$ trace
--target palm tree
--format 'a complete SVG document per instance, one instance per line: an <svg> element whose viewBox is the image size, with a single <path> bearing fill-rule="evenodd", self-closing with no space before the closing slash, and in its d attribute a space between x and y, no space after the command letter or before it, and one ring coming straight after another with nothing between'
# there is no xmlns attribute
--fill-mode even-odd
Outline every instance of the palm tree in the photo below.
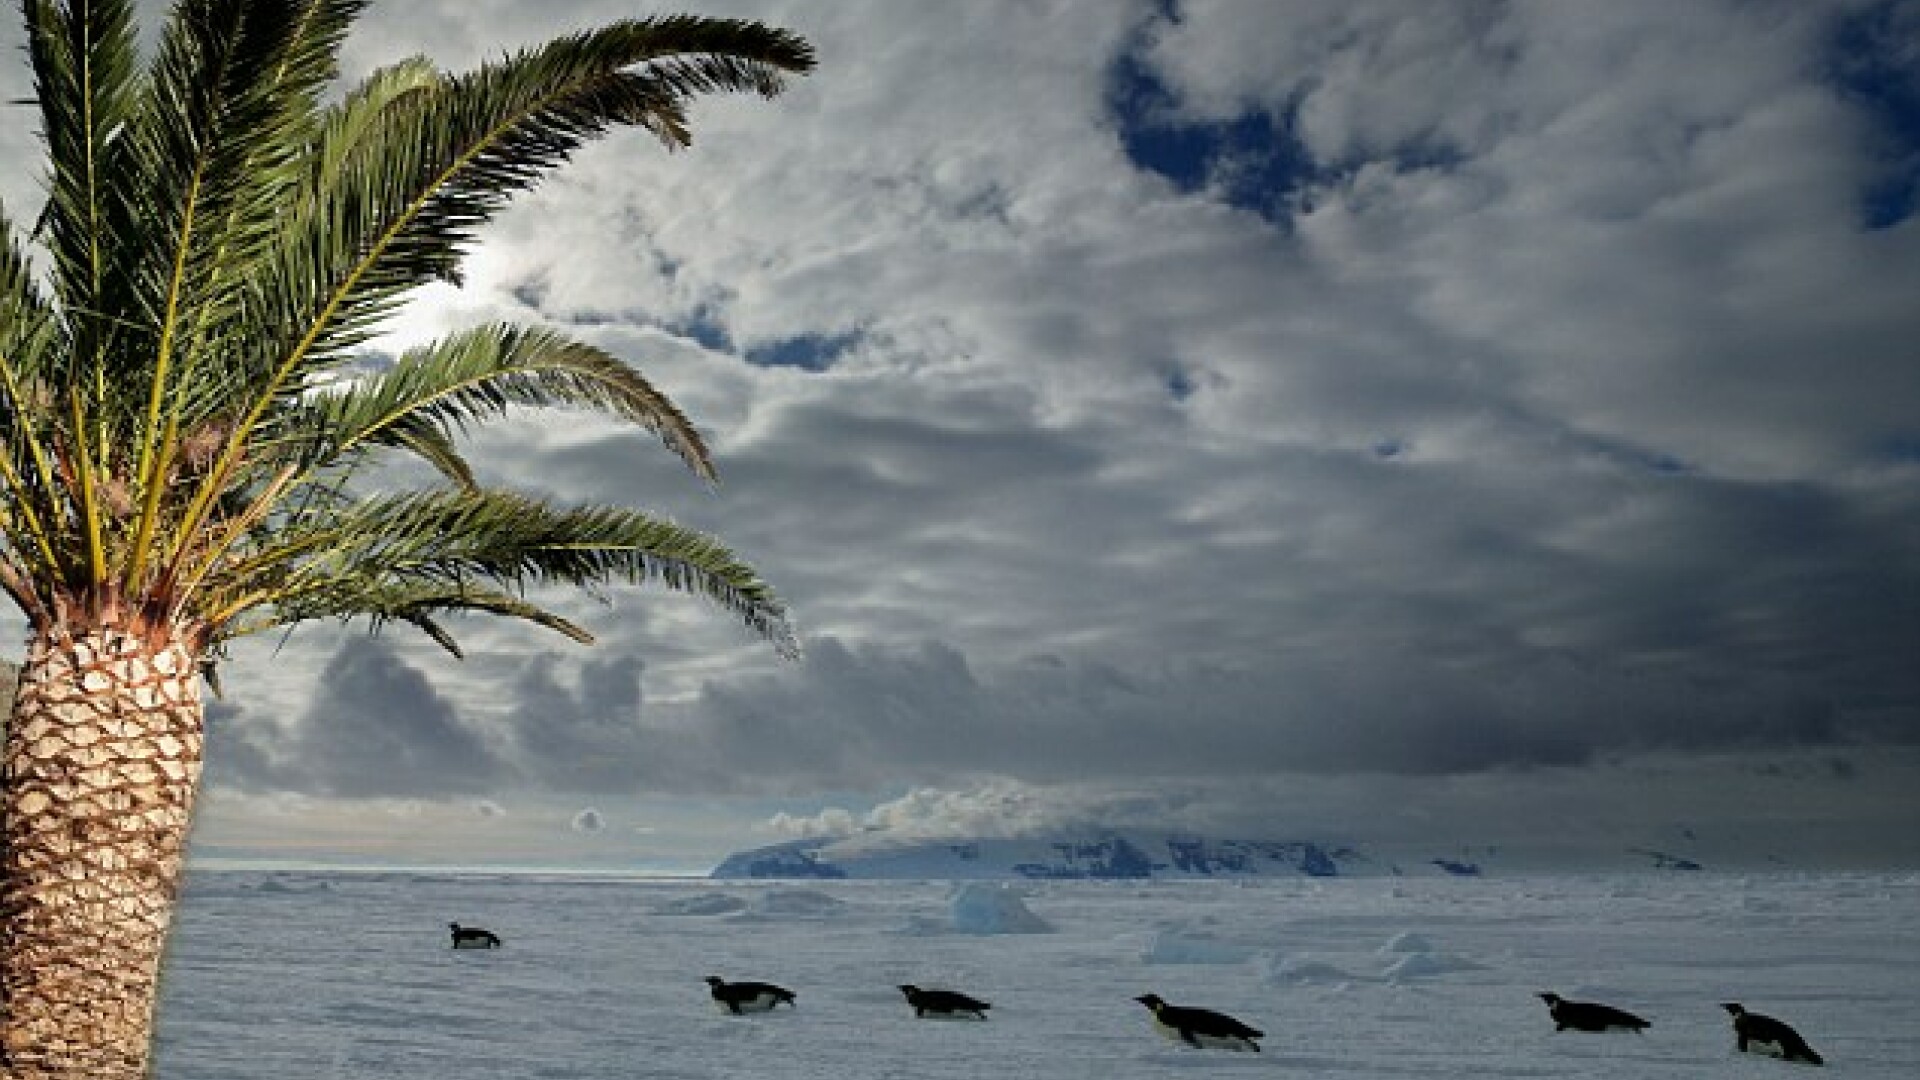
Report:
<svg viewBox="0 0 1920 1080"><path fill-rule="evenodd" d="M46 207L31 228L45 258L30 262L20 225L0 208L0 583L31 627L0 771L0 1079L144 1076L158 967L172 912L201 761L202 686L229 640L322 617L408 623L458 655L443 615L477 610L526 620L585 642L585 630L528 599L528 585L650 581L708 597L789 656L796 647L783 605L763 581L716 541L629 507L557 505L476 484L456 439L466 427L520 407L569 406L639 424L711 482L710 454L687 417L634 370L602 350L545 328L486 325L454 333L369 371L361 347L415 285L453 279L477 228L591 137L634 124L673 148L689 141L685 103L699 93L748 90L770 97L814 62L804 39L755 23L681 16L615 22L452 75L415 58L332 95L339 45L366 0L176 0L149 59L140 58L131 0L23 0L48 170ZM391 468L394 457L432 468Z"/></svg>

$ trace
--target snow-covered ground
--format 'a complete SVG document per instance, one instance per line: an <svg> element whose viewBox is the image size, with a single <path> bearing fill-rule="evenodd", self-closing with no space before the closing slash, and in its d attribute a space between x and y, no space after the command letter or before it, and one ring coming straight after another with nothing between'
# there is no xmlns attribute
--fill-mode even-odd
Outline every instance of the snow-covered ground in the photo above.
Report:
<svg viewBox="0 0 1920 1080"><path fill-rule="evenodd" d="M386 874L195 872L168 962L159 1026L159 1080L660 1078L1114 1080L1223 1068L1232 1074L1355 1077L1751 1078L1802 1075L1803 1066L1735 1055L1723 1001L1736 1001L1794 1024L1840 1076L1902 1079L1920 1074L1920 876L1663 876L1028 883L1012 886L907 882L743 882ZM1225 1010L1268 1033L1261 1055L1191 1050L1156 1037L1135 995ZM1555 1034L1536 991L1614 1003L1654 1022L1647 1035ZM738 1018L718 1014L701 979L709 974L777 982L798 992L798 1008ZM895 984L959 989L994 1003L986 1023L914 1020ZM506 941L499 951L449 950L448 921L489 927Z"/></svg>

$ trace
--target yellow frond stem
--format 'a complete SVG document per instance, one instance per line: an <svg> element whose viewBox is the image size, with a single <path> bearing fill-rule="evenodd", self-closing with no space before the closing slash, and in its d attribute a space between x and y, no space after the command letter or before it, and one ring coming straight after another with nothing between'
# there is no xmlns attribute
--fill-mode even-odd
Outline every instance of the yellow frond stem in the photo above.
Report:
<svg viewBox="0 0 1920 1080"><path fill-rule="evenodd" d="M78 388L72 388L69 393L72 422L72 437L77 457L74 466L80 480L82 521L87 538L89 584L95 586L104 584L107 578L106 557L101 525L99 503L94 474L94 460L89 445L86 415Z"/></svg>
<svg viewBox="0 0 1920 1080"><path fill-rule="evenodd" d="M48 571L52 572L59 564L53 550L52 540L29 501L22 499L16 504L23 517L23 523L31 535ZM24 490L8 456L0 453L0 473L4 473L4 482L15 491Z"/></svg>
<svg viewBox="0 0 1920 1080"><path fill-rule="evenodd" d="M146 486L139 519L123 585L130 594L138 590L148 559L150 546L159 515L159 506L165 487L165 473L177 451L178 435L177 417L170 417L152 471L148 469L144 461L138 474Z"/></svg>
<svg viewBox="0 0 1920 1080"><path fill-rule="evenodd" d="M246 531L265 518L298 470L290 465L282 468L247 508L233 518L220 538L208 549L199 566L182 583L170 602L176 611L183 610L186 602L197 590L223 557L244 535Z"/></svg>

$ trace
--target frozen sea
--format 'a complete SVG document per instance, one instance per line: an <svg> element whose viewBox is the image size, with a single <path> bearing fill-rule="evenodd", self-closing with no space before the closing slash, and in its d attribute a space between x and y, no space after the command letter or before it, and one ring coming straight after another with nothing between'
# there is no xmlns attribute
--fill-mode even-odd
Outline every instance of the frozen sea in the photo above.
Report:
<svg viewBox="0 0 1920 1080"><path fill-rule="evenodd" d="M1807 1067L1734 1053L1723 1000L1792 1022L1840 1076L1907 1079L1920 1074L1920 877L1669 874L1603 877L1286 879L1245 882L1027 882L1008 887L922 882L755 882L433 874L194 871L167 963L158 1028L159 1080L680 1078L1110 1080L1224 1070L1230 1075L1362 1077L1744 1078L1803 1075ZM1147 992L1228 1012L1268 1033L1260 1055L1190 1049L1158 1038L1134 997ZM1555 1033L1536 991L1624 1006L1654 1022L1646 1035ZM701 980L709 974L777 982L798 992L798 1008L742 1018L717 1013ZM958 988L994 1003L986 1023L913 1020L895 984ZM448 949L448 921L487 926L506 941L496 952Z"/></svg>

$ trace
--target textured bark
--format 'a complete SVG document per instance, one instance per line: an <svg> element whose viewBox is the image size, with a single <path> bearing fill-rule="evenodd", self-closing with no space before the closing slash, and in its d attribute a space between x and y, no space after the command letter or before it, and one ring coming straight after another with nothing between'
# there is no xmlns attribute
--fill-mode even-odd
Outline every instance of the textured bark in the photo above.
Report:
<svg viewBox="0 0 1920 1080"><path fill-rule="evenodd" d="M0 761L0 1080L131 1080L147 1075L152 1017L161 958L174 907L201 760L202 708L196 660L180 643L160 645L109 630L75 636L42 634L29 644Z"/></svg>

